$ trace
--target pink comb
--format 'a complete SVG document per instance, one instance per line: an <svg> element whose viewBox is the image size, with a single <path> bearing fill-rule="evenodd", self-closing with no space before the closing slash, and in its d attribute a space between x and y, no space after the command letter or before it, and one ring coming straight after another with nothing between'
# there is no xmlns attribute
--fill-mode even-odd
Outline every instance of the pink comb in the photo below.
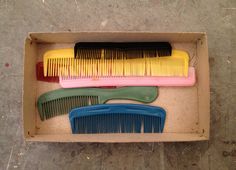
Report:
<svg viewBox="0 0 236 170"><path fill-rule="evenodd" d="M64 88L88 87L92 87L111 86L192 86L194 85L196 80L195 75L195 70L193 67L189 67L188 77L181 77L177 76L171 77L158 76L152 77L151 76L147 77L138 76L132 77L134 76L126 77L101 77L93 78L73 77L65 77L67 78L60 77L60 85Z"/></svg>

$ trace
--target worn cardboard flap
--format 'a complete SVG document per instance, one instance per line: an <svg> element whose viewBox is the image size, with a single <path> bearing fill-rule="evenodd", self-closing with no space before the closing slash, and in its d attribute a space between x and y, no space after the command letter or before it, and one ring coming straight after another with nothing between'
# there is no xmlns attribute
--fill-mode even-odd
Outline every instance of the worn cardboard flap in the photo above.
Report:
<svg viewBox="0 0 236 170"><path fill-rule="evenodd" d="M160 41L179 42L195 42L203 36L206 34L204 33L184 33L186 32L178 33L166 33L144 32L81 32L77 33L67 32L61 32L59 33L29 33L29 35L33 41L44 43L74 43L79 41L90 42L105 42L103 41L112 42L133 42L154 41Z"/></svg>

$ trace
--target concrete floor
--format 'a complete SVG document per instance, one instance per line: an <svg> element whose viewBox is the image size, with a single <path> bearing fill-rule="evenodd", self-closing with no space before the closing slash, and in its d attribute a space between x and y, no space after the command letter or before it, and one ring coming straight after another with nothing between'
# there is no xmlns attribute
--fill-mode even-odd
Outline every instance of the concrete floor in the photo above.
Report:
<svg viewBox="0 0 236 170"><path fill-rule="evenodd" d="M53 0L0 0L0 78L1 82L0 91L0 169L89 169L181 169L210 169L215 170L236 169L236 106L236 55L236 0L167 0L163 1L157 0L123 0L119 1L103 0L80 1L76 0L63 0L59 1ZM211 136L209 142L173 143L101 144L93 144L69 143L65 144L55 143L25 143L22 136L22 126L21 107L23 67L23 44L28 32L38 32L67 31L146 31L167 32L190 31L204 31L208 33L211 80Z"/></svg>

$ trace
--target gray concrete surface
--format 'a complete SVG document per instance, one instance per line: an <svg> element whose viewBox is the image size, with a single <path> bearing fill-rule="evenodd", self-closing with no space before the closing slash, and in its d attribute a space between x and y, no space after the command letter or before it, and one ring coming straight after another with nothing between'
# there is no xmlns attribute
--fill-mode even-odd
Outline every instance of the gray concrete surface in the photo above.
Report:
<svg viewBox="0 0 236 170"><path fill-rule="evenodd" d="M163 1L157 0L122 0L118 1L106 0L93 0L89 1L81 0L0 0L0 83L0 169L37 169L41 170L52 169L159 169L206 169L217 170L236 169L236 110L235 106L236 102L236 33L236 0L167 0ZM38 31L137 31L175 32L180 31L204 31L208 33L211 79L211 136L209 142L173 143L99 144L69 143L65 144L55 143L25 143L22 137L21 97L22 93L23 61L23 43L27 33Z"/></svg>

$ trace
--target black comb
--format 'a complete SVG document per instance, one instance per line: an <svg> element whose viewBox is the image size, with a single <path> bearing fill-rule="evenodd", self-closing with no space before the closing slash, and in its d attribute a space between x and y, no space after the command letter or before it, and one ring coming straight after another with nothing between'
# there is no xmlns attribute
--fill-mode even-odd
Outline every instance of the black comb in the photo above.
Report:
<svg viewBox="0 0 236 170"><path fill-rule="evenodd" d="M168 42L79 42L75 44L74 49L74 57L80 59L98 59L102 58L103 55L105 59L109 59L116 58L114 59L125 58L138 58L151 57L155 57L160 56L158 57L167 56L171 56L172 48L170 43Z"/></svg>

